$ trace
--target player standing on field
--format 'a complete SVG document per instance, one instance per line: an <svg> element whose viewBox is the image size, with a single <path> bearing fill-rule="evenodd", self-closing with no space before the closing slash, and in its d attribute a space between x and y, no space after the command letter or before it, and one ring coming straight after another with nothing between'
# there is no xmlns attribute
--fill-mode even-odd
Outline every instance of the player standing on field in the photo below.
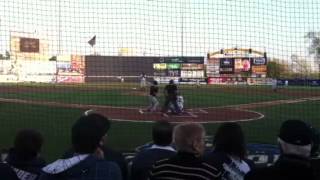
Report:
<svg viewBox="0 0 320 180"><path fill-rule="evenodd" d="M156 111L159 104L159 102L157 98L157 94L159 89L157 85L158 85L158 82L154 80L151 86L150 87L150 91L149 98L150 104L147 109L148 112L154 112Z"/></svg>
<svg viewBox="0 0 320 180"><path fill-rule="evenodd" d="M140 76L140 88L141 90L145 90L146 86L146 75L143 71Z"/></svg>

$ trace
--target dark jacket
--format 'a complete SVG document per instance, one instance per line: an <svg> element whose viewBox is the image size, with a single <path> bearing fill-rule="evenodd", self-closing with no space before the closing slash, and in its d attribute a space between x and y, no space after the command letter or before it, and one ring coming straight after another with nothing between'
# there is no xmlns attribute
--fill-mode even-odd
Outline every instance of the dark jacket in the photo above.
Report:
<svg viewBox="0 0 320 180"><path fill-rule="evenodd" d="M19 179L26 180L35 180L39 179L39 176L41 172L41 168L45 166L46 165L45 161L41 158L35 157L37 158L29 159L23 159L23 157L19 157L15 151L13 150L15 149L11 149L8 154L7 159L6 157L5 161L9 167L10 166L11 168L15 173Z"/></svg>
<svg viewBox="0 0 320 180"><path fill-rule="evenodd" d="M67 159L59 160L43 168L43 172L39 180L97 180L121 180L121 173L119 167L114 163L103 159L99 159L92 155L89 156L78 162L74 165L70 167L65 167L65 169L61 170L61 166L62 167L70 162L71 158ZM56 170L59 169L60 167L60 170Z"/></svg>
<svg viewBox="0 0 320 180"><path fill-rule="evenodd" d="M200 158L191 153L185 152L178 152L176 155L168 159L164 159L159 161L154 164L150 173L150 180L159 180L170 179L191 180L211 180L220 179L221 174L217 169L217 168L213 166L206 163Z"/></svg>
<svg viewBox="0 0 320 180"><path fill-rule="evenodd" d="M275 164L269 167L254 170L250 172L245 176L245 180L315 180L312 167L309 159L293 155L281 155L279 159L275 162Z"/></svg>
<svg viewBox="0 0 320 180"><path fill-rule="evenodd" d="M320 159L318 156L317 158L313 158L311 161L311 164L315 175L316 179L320 179Z"/></svg>
<svg viewBox="0 0 320 180"><path fill-rule="evenodd" d="M213 151L206 153L204 157L205 162L217 168L221 173L221 175L222 179L229 180L243 179L246 173L247 173L252 169L254 168L254 164L252 161L245 159L241 161L239 160L232 160L230 156L227 154L223 152Z"/></svg>
<svg viewBox="0 0 320 180"><path fill-rule="evenodd" d="M175 151L162 149L156 148L149 148L151 149L147 149L143 150L137 154L134 158L132 162L131 175L131 180L144 180L148 179L149 175L149 171L151 170L153 164L158 161L162 159L169 158L175 155L176 153Z"/></svg>
<svg viewBox="0 0 320 180"><path fill-rule="evenodd" d="M128 168L127 163L122 153L116 151L108 147L103 147L103 149L105 160L110 161L116 163L119 167L121 171L123 180L126 180L128 175ZM74 155L74 151L73 149L69 149L63 156L64 159L72 157Z"/></svg>
<svg viewBox="0 0 320 180"><path fill-rule="evenodd" d="M6 163L0 162L0 175L1 179L8 180L19 180L19 179L13 169Z"/></svg>

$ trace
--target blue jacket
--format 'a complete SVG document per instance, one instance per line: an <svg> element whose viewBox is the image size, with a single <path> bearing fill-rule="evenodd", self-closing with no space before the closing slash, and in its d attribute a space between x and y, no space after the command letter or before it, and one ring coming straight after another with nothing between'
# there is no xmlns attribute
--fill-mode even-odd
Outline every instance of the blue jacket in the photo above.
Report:
<svg viewBox="0 0 320 180"><path fill-rule="evenodd" d="M72 158L68 159L59 160L44 168L43 167L43 172L41 176L40 175L40 180L122 180L120 168L115 163L101 159L99 159L92 155L89 156L82 160L81 160L71 167L66 167L70 160ZM64 165L65 169L61 170ZM54 168L61 169L58 171Z"/></svg>

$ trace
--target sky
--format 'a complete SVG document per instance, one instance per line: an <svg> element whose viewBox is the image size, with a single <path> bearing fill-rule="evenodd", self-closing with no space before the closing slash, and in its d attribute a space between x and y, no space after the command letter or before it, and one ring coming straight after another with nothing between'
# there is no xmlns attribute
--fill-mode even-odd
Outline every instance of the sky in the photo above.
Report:
<svg viewBox="0 0 320 180"><path fill-rule="evenodd" d="M292 53L311 61L311 57L308 54L308 42L304 36L309 31L320 32L320 0L314 0L177 0L45 0L0 0L0 53L9 49L10 35L13 31L35 34L48 42L50 54L90 54L93 50L87 42L96 34L96 52L102 55L117 55L120 48L133 48L137 55L174 56L187 55L206 56L207 52L217 51L223 48L251 48L268 52L268 56L290 61Z"/></svg>

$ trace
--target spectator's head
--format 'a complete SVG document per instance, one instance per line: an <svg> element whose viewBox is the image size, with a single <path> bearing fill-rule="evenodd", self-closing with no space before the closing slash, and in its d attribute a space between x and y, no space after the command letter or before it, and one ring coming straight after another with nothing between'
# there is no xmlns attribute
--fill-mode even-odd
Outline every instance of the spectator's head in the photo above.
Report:
<svg viewBox="0 0 320 180"><path fill-rule="evenodd" d="M198 155L202 155L205 149L205 144L204 140L205 136L205 131L204 127L200 124L196 123L184 123L177 125L174 129L174 140L177 150L181 152L187 152L192 153Z"/></svg>
<svg viewBox="0 0 320 180"><path fill-rule="evenodd" d="M216 151L223 152L233 156L239 157L240 159L244 159L246 155L246 146L244 134L239 124L235 123L223 123L218 129L215 135L213 142L213 146L214 146Z"/></svg>
<svg viewBox="0 0 320 180"><path fill-rule="evenodd" d="M301 156L305 157L309 157L311 152L312 144L312 133L311 129L305 122L298 120L286 120L281 126L278 141L280 145L281 152L284 154L289 154Z"/></svg>
<svg viewBox="0 0 320 180"><path fill-rule="evenodd" d="M169 84L174 84L174 80L172 78L169 82Z"/></svg>
<svg viewBox="0 0 320 180"><path fill-rule="evenodd" d="M165 121L159 121L155 123L152 130L152 135L154 144L161 146L167 146L171 144L172 142L172 137L173 127L169 122Z"/></svg>
<svg viewBox="0 0 320 180"><path fill-rule="evenodd" d="M19 131L18 132L14 141L14 150L17 154L17 155L20 159L29 160L30 160L38 156L39 152L41 151L41 149L43 142L43 137L41 133L33 129L23 129Z"/></svg>
<svg viewBox="0 0 320 180"><path fill-rule="evenodd" d="M155 86L159 84L158 83L155 79L153 82L153 86L154 84Z"/></svg>
<svg viewBox="0 0 320 180"><path fill-rule="evenodd" d="M102 139L106 134L110 127L110 121L105 117L97 113L93 112L89 112L88 114L88 111L76 121L72 128L72 144L74 149L76 153L82 154L86 154L93 153L99 146Z"/></svg>

